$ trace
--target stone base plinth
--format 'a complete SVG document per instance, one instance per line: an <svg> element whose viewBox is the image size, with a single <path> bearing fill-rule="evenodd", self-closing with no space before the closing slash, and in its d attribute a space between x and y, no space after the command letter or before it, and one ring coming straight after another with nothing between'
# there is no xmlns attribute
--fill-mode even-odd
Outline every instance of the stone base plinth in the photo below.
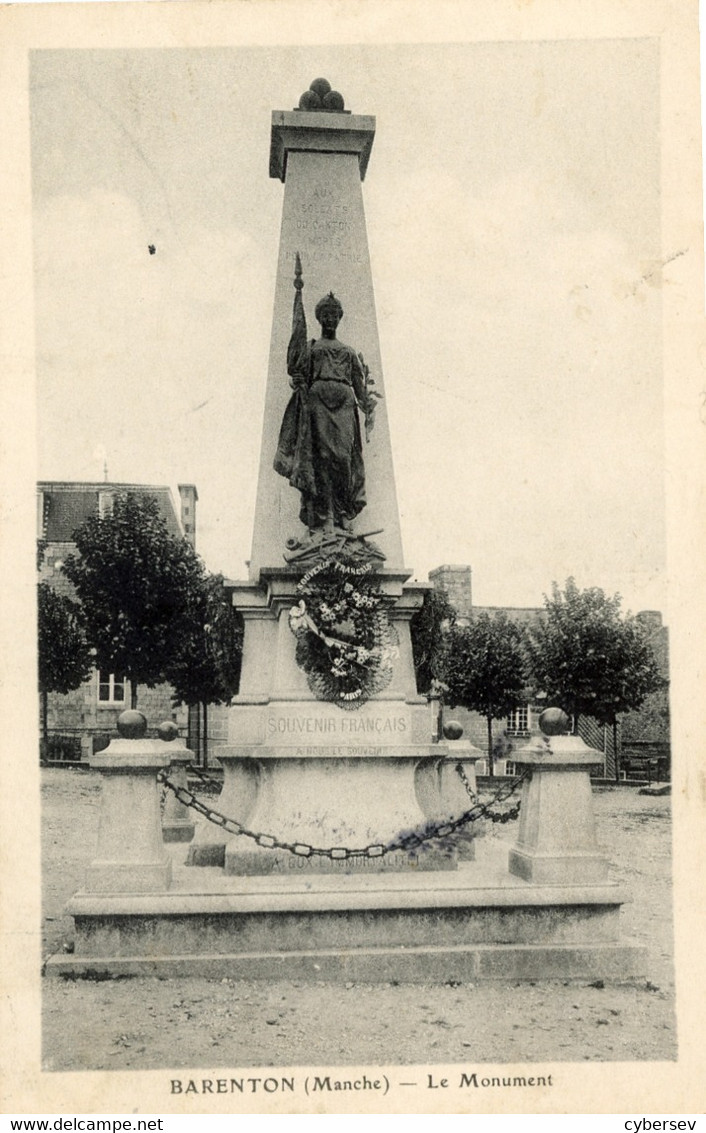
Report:
<svg viewBox="0 0 706 1133"><path fill-rule="evenodd" d="M94 862L86 869L86 886L92 893L158 893L166 888L170 883L172 871L172 863L168 858L162 861L126 863L119 861L102 861Z"/></svg>
<svg viewBox="0 0 706 1133"><path fill-rule="evenodd" d="M189 842L193 839L195 830L194 823L187 821L177 821L173 823L163 823L162 828L162 834L164 842Z"/></svg>
<svg viewBox="0 0 706 1133"><path fill-rule="evenodd" d="M578 853L574 854L528 853L518 848L512 848L509 853L509 869L512 874L538 885L567 885L602 884L608 877L608 861L602 854Z"/></svg>
<svg viewBox="0 0 706 1133"><path fill-rule="evenodd" d="M625 896L617 886L531 886L498 870L470 863L453 872L297 877L224 877L220 870L178 868L171 890L151 895L76 894L68 909L76 922L75 953L51 958L47 971L58 975L149 974L161 976L202 975L237 978L305 978L309 980L350 979L381 983L392 979L413 982L477 979L630 978L645 974L645 949L618 941L619 908ZM200 892L188 887L197 878Z"/></svg>
<svg viewBox="0 0 706 1133"><path fill-rule="evenodd" d="M315 951L278 953L173 955L168 957L116 956L101 958L69 956L52 957L47 964L47 975L94 978L106 976L150 976L160 978L201 977L215 979L300 979L311 983L350 980L362 983L435 983L475 981L481 979L509 980L578 979L598 978L619 981L643 977L645 973L646 953L642 946L627 944L606 944L587 946L487 945L425 948L387 948L346 951Z"/></svg>
<svg viewBox="0 0 706 1133"><path fill-rule="evenodd" d="M188 854L186 861L187 866L212 867L223 868L225 860L226 840L200 840L197 833L195 839L189 847Z"/></svg>

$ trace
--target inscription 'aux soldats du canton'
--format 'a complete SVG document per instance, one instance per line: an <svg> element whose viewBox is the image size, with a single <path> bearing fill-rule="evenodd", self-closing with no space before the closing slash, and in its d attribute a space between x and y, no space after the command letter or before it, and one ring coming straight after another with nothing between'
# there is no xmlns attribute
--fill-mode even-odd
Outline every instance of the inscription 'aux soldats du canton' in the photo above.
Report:
<svg viewBox="0 0 706 1133"><path fill-rule="evenodd" d="M308 234L313 245L328 244L328 250L337 259L344 259L357 263L363 263L362 257L356 252L346 247L340 237L349 234L349 207L334 199L321 199L334 196L327 190L322 188L314 191L313 195L315 199L302 205L300 209L300 215L295 221L295 229Z"/></svg>

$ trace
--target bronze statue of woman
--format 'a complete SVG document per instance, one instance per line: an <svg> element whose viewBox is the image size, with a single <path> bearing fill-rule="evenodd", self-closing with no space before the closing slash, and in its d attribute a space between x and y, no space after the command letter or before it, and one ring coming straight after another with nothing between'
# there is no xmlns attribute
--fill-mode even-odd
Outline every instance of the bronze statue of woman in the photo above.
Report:
<svg viewBox="0 0 706 1133"><path fill-rule="evenodd" d="M315 315L321 326L321 337L309 343L302 297L301 261L297 252L294 284L295 290L292 332L287 354L287 369L294 392L284 413L274 465L275 470L301 493L300 519L314 537L318 532L351 531L353 521L366 505L365 478L359 408L365 416L367 434L372 426L376 397L363 361L353 348L337 340L336 332L344 311L339 301L331 292L316 304Z"/></svg>

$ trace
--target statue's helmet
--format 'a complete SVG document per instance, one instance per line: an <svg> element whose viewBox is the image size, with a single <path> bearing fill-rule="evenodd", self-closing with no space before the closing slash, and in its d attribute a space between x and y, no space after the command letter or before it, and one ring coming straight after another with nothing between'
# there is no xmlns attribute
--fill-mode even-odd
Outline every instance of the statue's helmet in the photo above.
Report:
<svg viewBox="0 0 706 1133"><path fill-rule="evenodd" d="M340 321L344 314L342 306L340 302L335 296L332 291L317 303L315 310L315 318L320 322L325 311L331 311L335 313L338 321Z"/></svg>

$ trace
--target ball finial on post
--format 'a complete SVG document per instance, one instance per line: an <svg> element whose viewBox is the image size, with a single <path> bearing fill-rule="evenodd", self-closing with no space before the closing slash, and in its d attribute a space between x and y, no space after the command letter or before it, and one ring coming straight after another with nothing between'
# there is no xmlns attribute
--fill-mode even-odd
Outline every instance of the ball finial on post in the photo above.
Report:
<svg viewBox="0 0 706 1133"><path fill-rule="evenodd" d="M570 724L570 717L561 709L557 707L551 707L544 710L540 715L538 721L540 729L545 736L555 736L565 734L568 732Z"/></svg>
<svg viewBox="0 0 706 1133"><path fill-rule="evenodd" d="M463 735L463 728L459 722L455 720L450 720L443 725L443 734L445 739L453 741L460 740Z"/></svg>
<svg viewBox="0 0 706 1133"><path fill-rule="evenodd" d="M133 709L128 709L120 714L117 721L117 728L121 737L125 739L140 739L145 736L147 728L147 720L143 713Z"/></svg>

